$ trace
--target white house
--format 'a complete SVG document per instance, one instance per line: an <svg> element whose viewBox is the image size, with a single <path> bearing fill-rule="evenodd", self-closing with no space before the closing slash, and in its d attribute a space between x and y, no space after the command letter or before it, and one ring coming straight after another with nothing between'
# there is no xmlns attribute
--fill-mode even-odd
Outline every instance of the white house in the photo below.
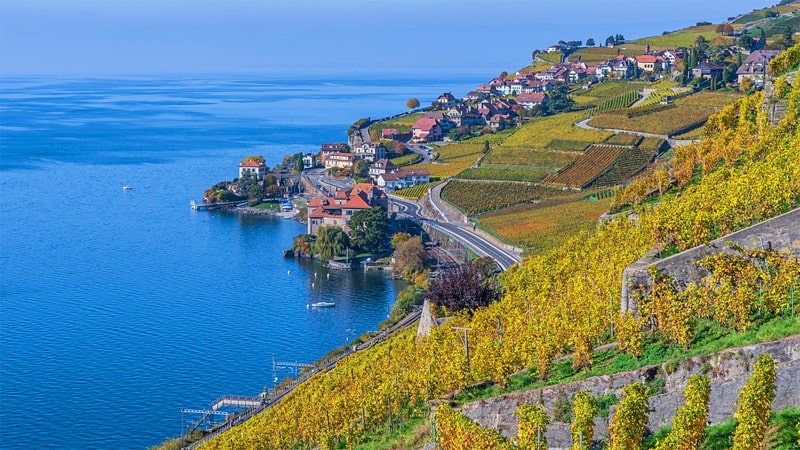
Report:
<svg viewBox="0 0 800 450"><path fill-rule="evenodd" d="M370 141L371 142L363 142L353 147L352 151L356 158L374 161L385 158L386 148L383 143Z"/></svg>
<svg viewBox="0 0 800 450"><path fill-rule="evenodd" d="M262 162L258 162L253 160L249 160L239 164L239 179L249 174L254 174L258 180L262 180L266 174L267 170L267 166Z"/></svg>

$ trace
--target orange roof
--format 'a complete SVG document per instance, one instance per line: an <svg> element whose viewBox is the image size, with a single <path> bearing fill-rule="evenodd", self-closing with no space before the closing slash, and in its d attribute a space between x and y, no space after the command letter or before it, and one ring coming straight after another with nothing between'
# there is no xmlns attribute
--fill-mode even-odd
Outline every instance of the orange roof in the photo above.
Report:
<svg viewBox="0 0 800 450"><path fill-rule="evenodd" d="M249 160L245 162L239 164L240 167L257 167L264 166L264 164L262 163L258 163L257 161L253 160Z"/></svg>
<svg viewBox="0 0 800 450"><path fill-rule="evenodd" d="M350 192L351 195L354 195L361 191L362 192L370 193L374 187L375 186L371 183L357 183L354 187Z"/></svg>
<svg viewBox="0 0 800 450"><path fill-rule="evenodd" d="M370 204L363 196L367 195L362 192L358 194L351 197L345 205L342 205L343 208L354 209L367 209L371 208Z"/></svg>

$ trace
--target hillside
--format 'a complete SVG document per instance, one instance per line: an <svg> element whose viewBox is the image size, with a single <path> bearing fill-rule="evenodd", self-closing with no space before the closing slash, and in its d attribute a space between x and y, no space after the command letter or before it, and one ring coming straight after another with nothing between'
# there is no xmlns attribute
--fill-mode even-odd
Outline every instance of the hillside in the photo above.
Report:
<svg viewBox="0 0 800 450"><path fill-rule="evenodd" d="M390 445L364 443L399 430L400 424L417 424L418 442L429 439L424 425L432 400L479 383L501 392L598 374L633 369L657 362L685 360L688 349L701 349L738 339L739 345L800 333L800 323L791 312L794 291L800 286L797 261L777 251L710 259L705 264L713 277L686 290L659 279L639 302L638 315L620 314L623 270L644 256L650 249L682 251L800 206L800 129L800 81L781 78L775 101L785 104L785 116L773 127L760 93L743 98L713 115L704 129L705 141L676 149L671 175L677 185L665 190L657 203L631 204L633 215L620 215L546 253L530 257L501 277L502 299L482 309L452 316L446 326L434 327L429 337L417 341L414 329L407 329L372 348L350 355L329 371L319 372L266 412L204 444L201 448L359 448L384 448ZM461 425L444 433L445 423L437 423L442 448L471 448ZM465 358L464 344L456 327L468 329L469 360ZM752 256L770 261L767 265L745 264ZM787 68L798 64L795 56L784 62Z"/></svg>

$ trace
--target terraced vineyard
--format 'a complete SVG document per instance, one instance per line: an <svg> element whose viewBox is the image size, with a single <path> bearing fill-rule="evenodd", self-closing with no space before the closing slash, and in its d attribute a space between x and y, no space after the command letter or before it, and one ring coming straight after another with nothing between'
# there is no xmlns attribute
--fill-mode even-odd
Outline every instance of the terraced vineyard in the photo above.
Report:
<svg viewBox="0 0 800 450"><path fill-rule="evenodd" d="M712 114L724 106L733 102L740 96L736 93L722 92L703 92L678 99L670 105L653 105L646 108L639 108L607 111L594 117L588 124L593 127L636 131L666 135L686 129L694 125L700 126Z"/></svg>
<svg viewBox="0 0 800 450"><path fill-rule="evenodd" d="M477 168L467 168L456 176L460 179L483 180L497 180L520 181L540 181L549 174L558 169L554 166L548 167L541 165L490 165L484 164Z"/></svg>
<svg viewBox="0 0 800 450"><path fill-rule="evenodd" d="M562 186L582 188L588 185L611 166L629 147L614 145L592 145L585 154L577 159L556 175L546 178L545 183Z"/></svg>
<svg viewBox="0 0 800 450"><path fill-rule="evenodd" d="M530 184L507 182L488 182L452 180L442 191L442 197L448 202L455 206L464 213L468 215L478 214L503 208L532 200L537 200L554 195L558 192L549 188Z"/></svg>
<svg viewBox="0 0 800 450"><path fill-rule="evenodd" d="M509 163L505 161L495 159L507 149L530 149L545 150L550 148L551 143L555 141L562 147L564 141L574 141L580 143L591 142L598 143L602 142L614 133L604 131L584 129L575 126L575 122L586 116L584 112L575 112L555 115L534 119L520 127L501 144L488 155L487 162L496 163Z"/></svg>
<svg viewBox="0 0 800 450"><path fill-rule="evenodd" d="M606 111L625 109L638 100L639 96L637 90L632 90L609 99L605 101L596 107L589 110L586 115L589 116L596 115Z"/></svg>
<svg viewBox="0 0 800 450"><path fill-rule="evenodd" d="M641 147L634 147L626 149L614 162L609 169L600 175L593 184L596 186L611 186L619 184L629 179L644 169L653 159L656 155L656 151L652 148L648 149L646 145Z"/></svg>
<svg viewBox="0 0 800 450"><path fill-rule="evenodd" d="M437 182L430 183L417 185L395 191L394 194L400 197L416 200L420 199L423 195L427 194L428 189L439 183Z"/></svg>

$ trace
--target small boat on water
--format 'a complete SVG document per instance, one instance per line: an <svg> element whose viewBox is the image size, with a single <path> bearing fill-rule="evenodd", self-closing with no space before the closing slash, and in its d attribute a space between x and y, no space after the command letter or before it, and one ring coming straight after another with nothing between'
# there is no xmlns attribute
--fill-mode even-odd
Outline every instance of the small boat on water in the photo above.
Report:
<svg viewBox="0 0 800 450"><path fill-rule="evenodd" d="M306 305L308 309L313 308L334 307L336 303L332 302L329 302L322 301L318 302L312 303L310 305Z"/></svg>
<svg viewBox="0 0 800 450"><path fill-rule="evenodd" d="M132 190L132 186L127 184L126 184L122 186L122 189L125 190Z"/></svg>

